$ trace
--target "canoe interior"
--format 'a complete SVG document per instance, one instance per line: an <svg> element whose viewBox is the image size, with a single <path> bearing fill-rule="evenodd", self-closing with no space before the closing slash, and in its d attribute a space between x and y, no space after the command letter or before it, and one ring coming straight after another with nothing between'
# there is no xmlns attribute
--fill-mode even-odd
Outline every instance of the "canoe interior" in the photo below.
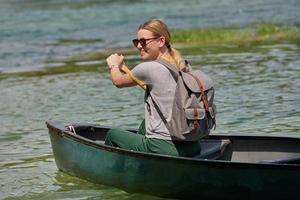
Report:
<svg viewBox="0 0 300 200"><path fill-rule="evenodd" d="M217 156L206 157L196 156L195 159L212 159L235 162L252 163L273 163L277 164L300 165L300 138L294 137L265 136L256 136L234 135L219 135L215 134L209 136L209 137L201 140L201 145L204 150L201 154L205 153L205 151L209 151L214 148L212 145L220 146L221 142L223 146L219 151ZM95 143L103 145L106 134L110 127L86 124L73 124L76 134ZM137 131L134 129L129 129L134 135Z"/></svg>

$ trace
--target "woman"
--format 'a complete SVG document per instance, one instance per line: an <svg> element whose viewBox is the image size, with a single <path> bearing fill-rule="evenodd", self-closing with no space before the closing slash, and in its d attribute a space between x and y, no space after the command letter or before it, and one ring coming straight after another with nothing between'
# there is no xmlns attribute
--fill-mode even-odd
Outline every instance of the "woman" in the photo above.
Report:
<svg viewBox="0 0 300 200"><path fill-rule="evenodd" d="M141 58L146 61L138 65L132 70L132 74L146 84L148 89L151 93L151 97L155 100L167 120L171 118L172 106L174 98L176 83L169 70L161 64L154 61L158 59L163 59L171 63L181 69L185 67L185 63L180 55L170 44L171 35L166 24L159 20L155 19L144 23L138 29L137 34L137 38L133 40L133 43L138 50ZM117 128L112 128L107 134L105 144L137 151L164 154L176 156L194 156L200 152L200 146L198 141L173 141L168 130L154 107L152 100L146 92L145 103L145 123L141 124L138 134L134 134ZM128 87L137 85L128 75L122 72L120 68L124 63L124 56L112 53L106 60L111 72L111 78L114 85L118 87Z"/></svg>

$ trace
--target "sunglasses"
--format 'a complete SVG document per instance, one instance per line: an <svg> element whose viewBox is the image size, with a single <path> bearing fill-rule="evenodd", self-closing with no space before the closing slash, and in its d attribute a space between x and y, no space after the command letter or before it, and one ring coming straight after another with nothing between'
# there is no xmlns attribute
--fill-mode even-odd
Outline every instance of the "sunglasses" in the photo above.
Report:
<svg viewBox="0 0 300 200"><path fill-rule="evenodd" d="M142 44L141 45L144 49L148 43L149 44L151 42L147 43L148 40L158 39L157 38L157 37L153 38L146 38L148 39L145 38L137 39L133 39L132 41L135 47L139 46L138 45L138 44Z"/></svg>

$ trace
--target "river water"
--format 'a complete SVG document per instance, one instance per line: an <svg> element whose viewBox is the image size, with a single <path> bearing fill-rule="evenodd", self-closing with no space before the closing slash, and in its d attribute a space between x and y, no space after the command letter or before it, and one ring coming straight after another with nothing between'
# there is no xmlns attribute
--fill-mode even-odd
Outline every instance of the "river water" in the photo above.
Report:
<svg viewBox="0 0 300 200"><path fill-rule="evenodd" d="M0 71L15 68L30 68L43 67L45 60L50 60L62 57L78 52L88 52L101 49L124 46L128 45L131 39L135 37L135 33L137 26L148 19L156 17L162 19L172 28L204 27L215 26L243 26L260 21L264 21L282 24L300 24L300 4L299 0L214 0L207 1L203 0L190 0L184 2L181 0L130 0L44 0L0 0Z"/></svg>
<svg viewBox="0 0 300 200"><path fill-rule="evenodd" d="M17 76L0 80L0 199L160 199L140 194L128 194L121 190L91 183L68 175L57 170L45 124L46 120L60 120L74 122L87 122L125 127L136 127L143 116L143 92L138 88L118 89L112 86L107 70L100 70L96 72L88 72L29 77ZM165 9L160 3L169 3L169 1L54 1L11 1L1 0L0 5L0 41L0 69L4 71L43 67L47 66L47 60L56 59L79 52L87 52L102 49L127 46L138 24L150 17L159 17L167 21L173 27L194 27L236 25L241 26L261 20L283 23L299 24L299 1L255 0L250 2L234 0L214 1L189 1L183 5L182 1L175 1ZM184 56L192 63L194 68L201 69L212 77L215 82L218 127L213 133L270 134L300 136L300 45L285 41L247 45L189 46L180 49ZM106 67L100 63L100 69ZM76 40L69 43L70 38Z"/></svg>

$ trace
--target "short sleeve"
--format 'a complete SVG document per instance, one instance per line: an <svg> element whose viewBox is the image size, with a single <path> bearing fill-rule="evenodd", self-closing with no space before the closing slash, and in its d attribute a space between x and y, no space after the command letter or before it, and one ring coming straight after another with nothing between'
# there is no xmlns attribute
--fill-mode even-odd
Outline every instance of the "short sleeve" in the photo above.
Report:
<svg viewBox="0 0 300 200"><path fill-rule="evenodd" d="M132 74L140 80L144 82L146 84L150 84L151 82L151 77L150 79L151 71L151 66L150 62L144 62L137 65L137 66L132 69Z"/></svg>

